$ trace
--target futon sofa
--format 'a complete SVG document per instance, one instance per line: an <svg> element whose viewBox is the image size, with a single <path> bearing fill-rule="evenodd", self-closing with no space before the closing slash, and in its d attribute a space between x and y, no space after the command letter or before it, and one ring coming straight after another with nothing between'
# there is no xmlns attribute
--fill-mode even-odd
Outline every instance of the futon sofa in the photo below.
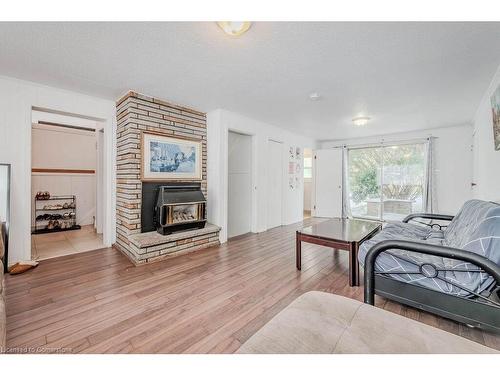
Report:
<svg viewBox="0 0 500 375"><path fill-rule="evenodd" d="M359 262L365 266L365 302L373 304L374 300L373 293L471 325L500 332L500 305L498 295L500 288L500 204L478 200L468 200L456 216L428 214L412 214L399 223L387 223L381 232L360 246L358 257ZM437 224L436 221L449 221L448 225Z"/></svg>
<svg viewBox="0 0 500 375"><path fill-rule="evenodd" d="M391 354L416 353L421 354L442 353L494 353L499 354L499 352L469 340L396 314L344 297L328 293L314 291L303 294L277 315L243 344L236 353L243 354L305 354L356 353L360 354L371 353L384 353Z"/></svg>

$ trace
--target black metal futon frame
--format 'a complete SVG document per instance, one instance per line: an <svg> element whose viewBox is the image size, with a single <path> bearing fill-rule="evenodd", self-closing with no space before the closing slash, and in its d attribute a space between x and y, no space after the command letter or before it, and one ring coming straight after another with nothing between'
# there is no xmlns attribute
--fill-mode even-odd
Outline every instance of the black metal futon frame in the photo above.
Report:
<svg viewBox="0 0 500 375"><path fill-rule="evenodd" d="M499 300L500 284L500 267L488 259L480 255L460 249L443 246L403 240L386 240L378 243L369 250L365 259L364 290L364 302L373 305L375 294L398 302L413 307L482 329L500 333L500 304ZM421 286L397 280L389 276L393 274L412 274L412 272L401 271L385 272L375 270L375 262L379 254L392 249L405 250L468 262L480 268L473 270L466 270L462 272L483 272L493 277L495 285L491 294L487 297L466 288L458 284L452 284L456 287L467 292L470 297L465 297L443 293ZM452 220L454 216L430 214L411 214L402 221L407 222L416 218L420 218L436 220ZM431 272L420 265L419 272L414 273L426 277L440 279L450 284L450 280L444 279L438 272L448 270L435 267ZM442 229L440 224L425 224L433 227L437 226Z"/></svg>

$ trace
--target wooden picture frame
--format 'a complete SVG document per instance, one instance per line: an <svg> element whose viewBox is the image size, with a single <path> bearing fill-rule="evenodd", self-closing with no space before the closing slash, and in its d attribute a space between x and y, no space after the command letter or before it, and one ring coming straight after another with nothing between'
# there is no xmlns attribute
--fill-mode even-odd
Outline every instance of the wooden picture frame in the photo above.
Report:
<svg viewBox="0 0 500 375"><path fill-rule="evenodd" d="M169 135L159 132L141 131L141 181L202 181L202 144L201 140L192 138Z"/></svg>
<svg viewBox="0 0 500 375"><path fill-rule="evenodd" d="M493 132L493 137L495 150L498 151L500 150L500 84L496 89L491 96L491 104Z"/></svg>

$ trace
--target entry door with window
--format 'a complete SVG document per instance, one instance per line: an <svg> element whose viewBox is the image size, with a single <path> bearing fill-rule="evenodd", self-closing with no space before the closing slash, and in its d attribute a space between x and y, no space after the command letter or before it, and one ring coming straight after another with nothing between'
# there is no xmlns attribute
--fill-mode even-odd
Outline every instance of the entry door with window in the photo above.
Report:
<svg viewBox="0 0 500 375"><path fill-rule="evenodd" d="M407 144L348 149L348 190L351 213L353 217L357 217L389 221L400 221L410 213L423 211L423 197L425 178L425 143Z"/></svg>

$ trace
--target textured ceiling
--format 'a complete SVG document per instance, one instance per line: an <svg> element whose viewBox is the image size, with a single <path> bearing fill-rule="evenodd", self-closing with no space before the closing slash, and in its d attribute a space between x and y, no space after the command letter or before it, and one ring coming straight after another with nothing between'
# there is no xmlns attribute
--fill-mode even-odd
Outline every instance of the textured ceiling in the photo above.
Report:
<svg viewBox="0 0 500 375"><path fill-rule="evenodd" d="M0 75L6 75L112 99L116 99L130 89L206 111L224 108L318 139L338 139L470 123L483 94L500 63L500 23L290 23L286 22L254 23L248 33L239 38L228 37L213 23L171 23L0 23ZM351 118L361 113L373 118L367 126L359 128L352 125ZM309 101L308 94L317 91L323 96L319 101Z"/></svg>

